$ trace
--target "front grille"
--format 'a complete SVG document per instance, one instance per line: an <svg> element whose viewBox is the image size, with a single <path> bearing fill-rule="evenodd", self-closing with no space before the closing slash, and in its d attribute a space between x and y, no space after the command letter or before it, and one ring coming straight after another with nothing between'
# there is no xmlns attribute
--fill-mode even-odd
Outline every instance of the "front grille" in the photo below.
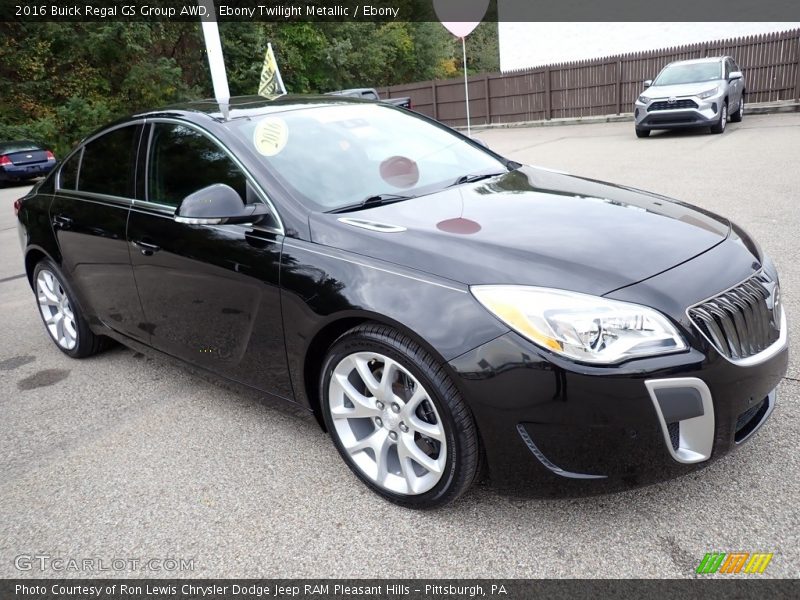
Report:
<svg viewBox="0 0 800 600"><path fill-rule="evenodd" d="M747 437L758 427L768 408L768 397L765 397L762 401L741 414L739 416L737 420L735 434L735 441L738 443Z"/></svg>
<svg viewBox="0 0 800 600"><path fill-rule="evenodd" d="M722 293L711 299L689 309L688 314L695 325L722 355L734 361L752 356L762 351L778 340L780 333L780 308L776 306L779 295L779 286L766 273L760 272L736 287Z"/></svg>
<svg viewBox="0 0 800 600"><path fill-rule="evenodd" d="M648 112L656 110L692 109L698 108L697 103L689 99L679 99L674 102L662 101L653 102L648 107Z"/></svg>
<svg viewBox="0 0 800 600"><path fill-rule="evenodd" d="M680 431L680 426L678 422L674 422L667 425L669 435L672 447L674 451L677 451L679 447Z"/></svg>

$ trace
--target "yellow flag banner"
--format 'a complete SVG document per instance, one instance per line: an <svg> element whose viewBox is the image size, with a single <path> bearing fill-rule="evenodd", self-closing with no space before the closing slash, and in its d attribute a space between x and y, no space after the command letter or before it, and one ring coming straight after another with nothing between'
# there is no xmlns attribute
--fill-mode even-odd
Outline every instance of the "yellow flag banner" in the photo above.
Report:
<svg viewBox="0 0 800 600"><path fill-rule="evenodd" d="M270 98L285 94L287 93L282 80L272 47L269 42L265 57L258 91L258 95Z"/></svg>

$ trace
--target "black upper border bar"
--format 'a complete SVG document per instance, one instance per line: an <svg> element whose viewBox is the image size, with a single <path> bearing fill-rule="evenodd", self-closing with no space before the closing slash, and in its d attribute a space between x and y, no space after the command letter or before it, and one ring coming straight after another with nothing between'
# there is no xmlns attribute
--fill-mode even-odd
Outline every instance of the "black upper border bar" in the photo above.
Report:
<svg viewBox="0 0 800 600"><path fill-rule="evenodd" d="M641 0L488 0L488 8L481 20L493 22L657 22L661 21L696 22L759 22L770 21L783 22L800 21L800 0L670 0L666 3ZM215 0L215 17L222 22L320 22L331 21L397 22L475 21L475 12L483 13L487 0ZM0 4L0 21L44 22L111 21L196 21L204 15L210 18L210 12L199 8L197 0L3 0Z"/></svg>

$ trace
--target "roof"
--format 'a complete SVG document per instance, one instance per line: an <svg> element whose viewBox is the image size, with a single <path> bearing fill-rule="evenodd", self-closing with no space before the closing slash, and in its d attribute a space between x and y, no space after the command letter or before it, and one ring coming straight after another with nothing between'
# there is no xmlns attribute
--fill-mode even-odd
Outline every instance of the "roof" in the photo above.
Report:
<svg viewBox="0 0 800 600"><path fill-rule="evenodd" d="M275 113L319 106L330 106L343 104L368 103L372 101L346 96L316 95L282 95L271 99L261 96L246 96L232 97L227 105L221 105L216 100L211 98L176 104L135 114L136 117L174 114L179 113L184 114L188 113L205 114L216 120L227 121L239 118L246 118L264 114Z"/></svg>
<svg viewBox="0 0 800 600"><path fill-rule="evenodd" d="M694 59L688 59L684 60L674 61L668 64L684 64L705 63L709 63L718 62L728 57L726 56L716 56L714 57L709 57Z"/></svg>

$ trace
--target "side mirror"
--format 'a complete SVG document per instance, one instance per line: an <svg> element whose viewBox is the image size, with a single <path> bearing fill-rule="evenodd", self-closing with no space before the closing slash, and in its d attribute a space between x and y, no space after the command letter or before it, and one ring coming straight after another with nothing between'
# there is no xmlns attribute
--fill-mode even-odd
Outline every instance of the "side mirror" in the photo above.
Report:
<svg viewBox="0 0 800 600"><path fill-rule="evenodd" d="M225 184L213 184L184 197L174 216L175 222L200 225L219 224L251 223L257 221L269 212L268 208L260 203L245 205L240 196L234 189Z"/></svg>
<svg viewBox="0 0 800 600"><path fill-rule="evenodd" d="M732 81L743 78L743 73L740 71L731 71L729 75L729 81Z"/></svg>
<svg viewBox="0 0 800 600"><path fill-rule="evenodd" d="M643 86L645 90L646 89L652 85L652 80L646 80L643 82Z"/></svg>

